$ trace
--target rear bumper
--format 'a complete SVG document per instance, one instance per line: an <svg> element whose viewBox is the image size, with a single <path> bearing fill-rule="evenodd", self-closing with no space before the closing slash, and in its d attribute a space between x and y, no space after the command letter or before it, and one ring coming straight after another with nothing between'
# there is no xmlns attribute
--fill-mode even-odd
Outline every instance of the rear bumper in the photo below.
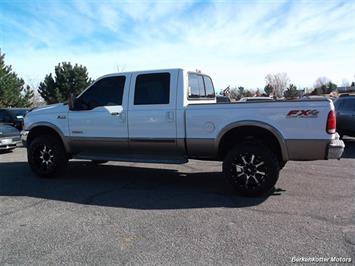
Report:
<svg viewBox="0 0 355 266"><path fill-rule="evenodd" d="M331 140L332 141L328 144L327 153L327 159L340 159L344 151L345 147L345 145L343 141L338 138Z"/></svg>

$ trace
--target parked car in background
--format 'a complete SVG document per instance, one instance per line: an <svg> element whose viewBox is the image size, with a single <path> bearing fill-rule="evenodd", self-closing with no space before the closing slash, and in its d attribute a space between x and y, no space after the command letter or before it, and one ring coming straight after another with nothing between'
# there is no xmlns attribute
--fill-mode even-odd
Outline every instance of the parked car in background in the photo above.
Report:
<svg viewBox="0 0 355 266"><path fill-rule="evenodd" d="M217 97L216 95L216 102L219 103L230 103L231 101L229 97L225 96L218 95Z"/></svg>
<svg viewBox="0 0 355 266"><path fill-rule="evenodd" d="M350 136L355 137L355 95L343 95L345 96L340 96L334 103L336 112L337 124L337 131L341 136L345 135L349 135Z"/></svg>
<svg viewBox="0 0 355 266"><path fill-rule="evenodd" d="M8 125L2 124L0 124L0 151L5 150L11 150L16 148L17 144L21 142L20 136L20 132L14 127Z"/></svg>
<svg viewBox="0 0 355 266"><path fill-rule="evenodd" d="M3 124L9 125L14 127L18 130L21 131L23 128L23 122L24 116L31 110L28 108L1 108L0 111L0 123Z"/></svg>
<svg viewBox="0 0 355 266"><path fill-rule="evenodd" d="M273 101L275 100L269 97L243 97L245 98L241 98L238 102L266 102Z"/></svg>

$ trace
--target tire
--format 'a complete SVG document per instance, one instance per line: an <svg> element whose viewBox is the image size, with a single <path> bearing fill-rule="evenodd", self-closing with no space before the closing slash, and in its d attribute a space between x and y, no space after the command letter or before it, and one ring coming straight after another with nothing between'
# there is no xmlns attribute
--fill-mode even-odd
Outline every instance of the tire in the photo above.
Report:
<svg viewBox="0 0 355 266"><path fill-rule="evenodd" d="M97 165L103 164L108 162L109 161L101 160L92 160L92 164L93 163Z"/></svg>
<svg viewBox="0 0 355 266"><path fill-rule="evenodd" d="M244 142L234 147L227 155L223 163L223 170L228 180L234 187L237 193L244 196L261 196L270 192L274 187L279 177L280 165L278 158L273 152L264 145L256 143Z"/></svg>
<svg viewBox="0 0 355 266"><path fill-rule="evenodd" d="M33 172L35 172L38 176L48 178L53 177L62 171L67 167L68 161L67 155L61 141L53 136L47 135L43 135L37 137L33 140L28 148L28 162Z"/></svg>

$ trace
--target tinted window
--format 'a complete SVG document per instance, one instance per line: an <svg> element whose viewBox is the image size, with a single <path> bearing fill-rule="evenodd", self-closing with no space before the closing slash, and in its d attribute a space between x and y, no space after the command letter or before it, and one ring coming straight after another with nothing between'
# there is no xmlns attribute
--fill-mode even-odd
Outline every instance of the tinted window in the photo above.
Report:
<svg viewBox="0 0 355 266"><path fill-rule="evenodd" d="M213 84L211 80L208 76L204 76L199 74L189 73L188 77L189 87L189 98L214 98L215 94Z"/></svg>
<svg viewBox="0 0 355 266"><path fill-rule="evenodd" d="M344 111L355 111L355 99L346 99L342 105L341 109Z"/></svg>
<svg viewBox="0 0 355 266"><path fill-rule="evenodd" d="M205 76L203 77L205 86L206 93L206 97L212 98L216 96L215 95L213 84L212 81L209 76Z"/></svg>
<svg viewBox="0 0 355 266"><path fill-rule="evenodd" d="M200 75L194 74L190 74L188 75L189 89L189 97L194 98L204 97L205 96L205 92L204 88L203 77Z"/></svg>
<svg viewBox="0 0 355 266"><path fill-rule="evenodd" d="M104 78L96 82L86 91L81 95L77 101L78 109L84 110L91 109L101 106L107 106L122 105L122 101L125 82L125 76L119 76L115 77L110 77Z"/></svg>
<svg viewBox="0 0 355 266"><path fill-rule="evenodd" d="M11 122L11 120L12 120L10 116L7 112L6 110L0 110L0 122Z"/></svg>
<svg viewBox="0 0 355 266"><path fill-rule="evenodd" d="M169 104L170 92L170 73L156 73L154 74L144 74L138 75L136 79L134 101L134 105L140 105L163 104Z"/></svg>

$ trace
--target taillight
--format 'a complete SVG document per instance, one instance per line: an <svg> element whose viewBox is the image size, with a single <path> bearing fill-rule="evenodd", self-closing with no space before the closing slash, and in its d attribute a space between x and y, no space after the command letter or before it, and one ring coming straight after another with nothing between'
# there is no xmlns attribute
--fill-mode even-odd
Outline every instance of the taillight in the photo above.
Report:
<svg viewBox="0 0 355 266"><path fill-rule="evenodd" d="M327 124L326 130L328 134L332 134L336 133L336 116L334 111L332 110L328 113Z"/></svg>

